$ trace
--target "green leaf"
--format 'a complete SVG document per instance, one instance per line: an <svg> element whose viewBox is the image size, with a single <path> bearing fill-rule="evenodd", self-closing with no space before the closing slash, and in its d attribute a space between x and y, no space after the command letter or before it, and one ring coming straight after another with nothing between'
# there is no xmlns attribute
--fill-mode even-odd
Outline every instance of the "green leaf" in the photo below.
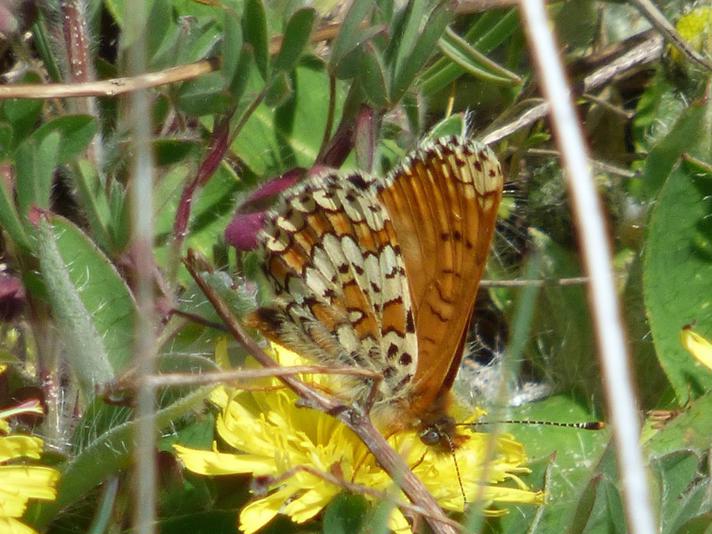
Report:
<svg viewBox="0 0 712 534"><path fill-rule="evenodd" d="M406 60L399 66L398 70L393 72L390 96L392 103L400 100L405 92L410 88L417 74L433 54L437 42L452 18L452 12L449 4L440 4L430 15L411 53Z"/></svg>
<svg viewBox="0 0 712 534"><path fill-rule="evenodd" d="M178 106L184 111L192 115L199 116L217 114L225 112L233 103L231 95L224 91L224 81L221 73L215 72L187 82L182 85L178 93Z"/></svg>
<svg viewBox="0 0 712 534"><path fill-rule="evenodd" d="M169 166L180 162L186 159L190 154L194 153L198 145L195 141L189 140L170 138L159 138L153 142L153 148L157 166Z"/></svg>
<svg viewBox="0 0 712 534"><path fill-rule="evenodd" d="M386 108L388 104L387 85L385 76L385 68L379 53L370 43L366 43L363 48L363 52L361 55L361 65L359 77L362 89L368 101L376 108Z"/></svg>
<svg viewBox="0 0 712 534"><path fill-rule="evenodd" d="M294 72L294 81L293 104L275 110L263 104L257 108L233 143L231 148L254 174L264 176L280 174L293 167L298 166L308 167L312 165L318 154L321 145L327 115L328 99L324 97L323 89L329 85L328 76L320 64L308 65L303 63ZM336 104L336 117L340 116L343 100L343 85L337 83Z"/></svg>
<svg viewBox="0 0 712 534"><path fill-rule="evenodd" d="M236 510L227 511L219 510L212 510L178 515L174 517L167 517L159 520L158 524L162 534L207 534L211 533L220 534L225 534L236 532L237 514Z"/></svg>
<svg viewBox="0 0 712 534"><path fill-rule="evenodd" d="M591 517L596 498L598 485L601 480L599 476L593 476L586 486L578 501L573 519L570 524L570 528L567 534L579 534L583 533L585 528Z"/></svg>
<svg viewBox="0 0 712 534"><path fill-rule="evenodd" d="M35 206L42 209L49 209L54 170L57 165L60 148L61 137L59 133L55 131L43 136L34 135L24 141L17 149L15 159L17 178L16 182L17 200L20 214L26 216L31 206Z"/></svg>
<svg viewBox="0 0 712 534"><path fill-rule="evenodd" d="M2 102L2 107L3 113L8 123L12 125L14 132L14 139L16 143L20 142L33 132L35 128L43 108L44 101L39 99L9 99ZM36 75L28 75L21 81L24 83L42 83L42 80Z"/></svg>
<svg viewBox="0 0 712 534"><path fill-rule="evenodd" d="M449 28L448 27L438 43L440 51L452 61L474 77L482 80L500 84L509 85L518 84L523 81L516 75L493 61L473 47Z"/></svg>
<svg viewBox="0 0 712 534"><path fill-rule="evenodd" d="M705 450L709 448L709 430L712 426L712 394L708 393L690 403L681 414L672 414L673 418L661 429L655 432L644 444L647 454L660 456L674 452L682 448L688 449ZM650 434L649 429L645 434Z"/></svg>
<svg viewBox="0 0 712 534"><path fill-rule="evenodd" d="M434 125L426 135L424 140L434 141L442 137L453 136L464 136L467 130L466 118L464 114L460 113L456 113L446 118Z"/></svg>
<svg viewBox="0 0 712 534"><path fill-rule="evenodd" d="M0 226L14 242L17 245L26 251L30 250L32 246L29 240L22 221L18 213L11 194L4 183L0 183Z"/></svg>
<svg viewBox="0 0 712 534"><path fill-rule="evenodd" d="M59 485L57 499L41 507L40 515L36 524L40 527L47 525L58 512L78 502L109 477L129 467L133 453L136 428L136 421L132 420L116 426L96 437L63 467ZM212 385L186 395L168 406L157 411L155 416L157 429L164 428L196 408L214 390Z"/></svg>
<svg viewBox="0 0 712 534"><path fill-rule="evenodd" d="M12 127L9 123L5 122L0 122L0 159L5 160L10 158L13 147L14 139L14 133Z"/></svg>
<svg viewBox="0 0 712 534"><path fill-rule="evenodd" d="M242 20L243 26L243 31L245 42L252 45L256 65L264 81L268 81L270 73L269 59L269 46L266 15L264 5L262 0L245 0L245 6Z"/></svg>
<svg viewBox="0 0 712 534"><path fill-rule="evenodd" d="M369 507L368 502L362 495L352 495L343 493L336 496L329 504L326 509L323 522L323 532L326 534L351 534L359 531L363 524L364 518Z"/></svg>
<svg viewBox="0 0 712 534"><path fill-rule="evenodd" d="M685 403L691 393L696 396L712 388L712 373L695 361L680 343L680 331L685 324L695 323L695 331L708 338L712 337L712 293L709 289L709 281L712 276L712 221L709 216L712 211L712 176L691 163L681 162L672 170L661 190L650 218L645 250L643 286L646 308L658 358L681 404ZM706 125L690 140L689 152L706 161L712 161L712 148L709 143L712 132L712 106L708 105Z"/></svg>
<svg viewBox="0 0 712 534"><path fill-rule="evenodd" d="M580 394L584 398L588 398L598 391L600 384L596 381L585 379L597 373L594 336L592 330L588 301L585 288L581 286L570 286L546 285L540 295L536 324L537 338L532 341L529 351L533 359L551 370L553 381L561 391ZM554 242L551 238L539 231L532 230L532 240L543 257L543 277L552 279L580 276L580 264L577 255ZM506 291L498 290L492 293L499 299ZM576 335L561 335L562 332L576 332Z"/></svg>
<svg viewBox="0 0 712 534"><path fill-rule="evenodd" d="M148 17L146 24L146 56L150 64L154 57L159 51L169 31L174 25L172 17L172 3L168 0L153 0L153 5Z"/></svg>
<svg viewBox="0 0 712 534"><path fill-rule="evenodd" d="M253 70L254 56L252 45L246 44L241 49L236 70L235 75L232 79L229 89L232 97L236 103L240 100L250 79L250 75Z"/></svg>
<svg viewBox="0 0 712 534"><path fill-rule="evenodd" d="M85 266L66 262L60 252L57 233L47 220L42 218L37 227L37 251L42 277L46 285L48 297L53 311L60 335L65 345L65 354L71 369L78 380L80 388L85 399L92 399L96 385L109 383L115 376L102 338L96 327L92 314L80 297L80 289L70 275L69 266L74 267L75 276L80 273L76 270L78 266L87 281L92 280L91 271ZM66 228L71 228L71 223L67 222Z"/></svg>
<svg viewBox="0 0 712 534"><path fill-rule="evenodd" d="M690 148L691 144L706 127L705 123L708 119L708 110L698 102L689 106L680 116L666 137L659 141L651 151L645 162L645 166L638 190L641 197L645 200L650 200L657 196L682 154Z"/></svg>
<svg viewBox="0 0 712 534"><path fill-rule="evenodd" d="M268 87L265 96L265 104L270 107L277 107L283 104L289 99L293 92L292 84L291 80L290 73L282 71L275 74Z"/></svg>
<svg viewBox="0 0 712 534"><path fill-rule="evenodd" d="M233 83L234 78L239 74L239 68L240 58L243 47L243 34L240 17L233 11L227 8L224 12L223 23L224 32L222 46L222 67L221 71L227 86L230 87Z"/></svg>
<svg viewBox="0 0 712 534"><path fill-rule="evenodd" d="M169 49L165 51L165 55L169 56L165 59L171 65L194 62L219 53L219 45L222 37L221 28L213 18L203 20L199 20L197 24L188 31L182 31L176 43L178 51Z"/></svg>
<svg viewBox="0 0 712 534"><path fill-rule="evenodd" d="M584 521L587 509L592 506L591 495L584 495L592 483L591 479L599 473L605 458L610 436L608 430L584 431L541 425L505 425L503 431L513 434L517 440L525 445L527 456L533 459L530 466L535 472L523 480L536 489L541 488L540 477L550 465L551 475L546 490L548 503L543 512L537 532L567 532L576 514L581 514L578 521ZM557 395L541 401L511 408L511 418L519 420L542 420L562 422L577 422L595 420L598 416L583 408L578 401L563 395ZM524 532L516 513L501 519L504 532ZM594 488L598 499L598 482L593 482Z"/></svg>
<svg viewBox="0 0 712 534"><path fill-rule="evenodd" d="M361 24L370 12L374 4L374 0L354 0L342 23L339 33L332 44L329 65L329 71L335 73L344 57L360 45L364 40Z"/></svg>
<svg viewBox="0 0 712 534"><path fill-rule="evenodd" d="M315 9L310 8L301 8L292 15L285 28L281 47L273 65L275 70L290 71L294 69L306 46L309 42L316 15Z"/></svg>
<svg viewBox="0 0 712 534"><path fill-rule="evenodd" d="M694 518L682 525L679 529L675 531L675 534L712 534L712 513L707 513Z"/></svg>
<svg viewBox="0 0 712 534"><path fill-rule="evenodd" d="M113 250L113 243L108 228L111 215L107 197L98 175L95 164L86 159L78 160L74 167L71 176L76 189L77 196L80 200L83 211L92 229L92 234L97 245L107 250Z"/></svg>
<svg viewBox="0 0 712 534"><path fill-rule="evenodd" d="M53 132L57 132L61 137L61 142L57 156L57 165L65 164L75 160L87 147L93 138L97 131L97 123L94 117L87 115L64 115L49 121L44 124L31 136L39 141L43 140Z"/></svg>
<svg viewBox="0 0 712 534"><path fill-rule="evenodd" d="M50 227L59 256L68 280L89 316L92 327L100 337L109 363L114 372L118 373L127 369L131 362L133 353L134 329L138 314L135 303L128 287L111 262L82 231L71 222L59 216L52 216ZM84 355L84 365L89 365L91 355ZM80 334L71 333L76 336L81 340Z"/></svg>
<svg viewBox="0 0 712 534"><path fill-rule="evenodd" d="M688 510L688 516L679 517L681 499L691 486L697 476L698 470L701 465L701 457L693 451L682 449L654 459L651 463L652 470L659 482L660 489L661 507L660 514L664 531L669 531L669 525L680 524L693 515L697 514L700 510Z"/></svg>
<svg viewBox="0 0 712 534"><path fill-rule="evenodd" d="M421 25L426 14L426 9L428 2L421 0L409 0L403 9L397 13L392 22L390 32L392 36L384 55L385 62L393 73L400 71L403 65L408 59L416 44L420 35Z"/></svg>
<svg viewBox="0 0 712 534"><path fill-rule="evenodd" d="M519 26L519 20L517 10L513 8L503 15L501 11L493 10L482 14L466 33L464 39L474 48L483 54L487 54L510 37ZM442 59L437 61L423 74L421 87L425 95L430 96L446 87L465 72L463 68L447 59Z"/></svg>

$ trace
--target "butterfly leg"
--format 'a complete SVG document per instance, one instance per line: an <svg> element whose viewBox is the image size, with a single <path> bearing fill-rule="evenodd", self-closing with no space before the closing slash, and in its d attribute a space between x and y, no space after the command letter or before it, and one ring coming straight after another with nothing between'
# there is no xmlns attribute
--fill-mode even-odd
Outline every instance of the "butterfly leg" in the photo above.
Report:
<svg viewBox="0 0 712 534"><path fill-rule="evenodd" d="M378 399L381 384L383 380L383 376L379 375L373 378L369 388L369 391L364 404L363 409L366 415L370 414L371 410Z"/></svg>

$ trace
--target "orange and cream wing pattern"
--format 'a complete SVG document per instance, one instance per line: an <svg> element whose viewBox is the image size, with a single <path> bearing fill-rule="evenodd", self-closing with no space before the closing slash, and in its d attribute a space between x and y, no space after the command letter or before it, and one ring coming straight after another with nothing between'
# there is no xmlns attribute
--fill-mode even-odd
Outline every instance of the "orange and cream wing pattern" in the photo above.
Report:
<svg viewBox="0 0 712 534"><path fill-rule="evenodd" d="M284 193L274 210L270 212L258 241L265 258L265 272L276 294L273 306L256 311L251 322L268 337L302 355L328 365L350 365L375 371L383 376L374 408L375 417L387 428L416 426L444 409L444 404L462 356L464 339L492 237L503 181L500 165L489 148L471 141L448 137L423 146L383 179L356 173L329 173L311 178ZM342 393L355 402L364 402L371 388L367 380L345 379L348 389Z"/></svg>
<svg viewBox="0 0 712 534"><path fill-rule="evenodd" d="M450 389L461 361L465 339L479 284L490 248L503 187L503 176L500 163L488 147L472 141L441 139L418 150L390 173L378 188L377 196L390 215L398 238L409 284L410 295L415 316L418 345L418 356L410 409L415 413L425 411Z"/></svg>
<svg viewBox="0 0 712 534"><path fill-rule="evenodd" d="M265 271L275 291L275 301L272 307L259 309L252 321L266 336L305 356L328 365L350 365L372 370L383 375L379 399L391 399L403 392L415 373L417 346L415 326L405 270L392 223L386 211L376 197L370 180L360 174L326 174L308 180L284 194L275 210L270 213L259 241L265 256ZM352 388L348 396L362 401L367 394L369 386L361 380L350 380Z"/></svg>

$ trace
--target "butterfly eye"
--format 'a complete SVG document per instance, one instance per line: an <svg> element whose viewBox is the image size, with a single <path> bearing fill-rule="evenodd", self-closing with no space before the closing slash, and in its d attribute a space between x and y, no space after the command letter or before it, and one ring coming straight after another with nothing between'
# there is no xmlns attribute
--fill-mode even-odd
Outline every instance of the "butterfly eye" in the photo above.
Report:
<svg viewBox="0 0 712 534"><path fill-rule="evenodd" d="M433 446L437 445L441 442L442 438L442 434L437 428L433 427L429 427L422 431L419 435L420 439L422 443L428 446Z"/></svg>

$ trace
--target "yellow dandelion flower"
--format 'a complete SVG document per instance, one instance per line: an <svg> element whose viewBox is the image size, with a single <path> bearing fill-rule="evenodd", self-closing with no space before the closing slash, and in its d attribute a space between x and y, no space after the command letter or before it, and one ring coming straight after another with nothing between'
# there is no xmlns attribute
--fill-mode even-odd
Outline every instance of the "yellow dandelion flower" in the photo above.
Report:
<svg viewBox="0 0 712 534"><path fill-rule="evenodd" d="M701 6L694 9L681 17L676 24L676 28L681 37L696 51L708 54L712 51L712 7L708 6ZM682 55L676 47L670 45L670 56L674 61L679 62L683 59Z"/></svg>
<svg viewBox="0 0 712 534"><path fill-rule="evenodd" d="M39 437L16 435L0 436L0 532L15 534L36 534L36 531L18 520L23 516L29 499L52 500L56 498L56 485L59 478L59 472L53 468L37 465L29 465L12 462L22 458L39 459L44 443ZM9 429L7 421L9 417L23 413L43 413L38 402L32 401L0 412L0 430L6 433Z"/></svg>
<svg viewBox="0 0 712 534"><path fill-rule="evenodd" d="M342 480L388 493L395 485L358 437L337 419L317 411L296 407L296 395L286 388L268 392L232 391L218 387L210 398L221 410L215 428L223 441L237 452L220 452L215 443L211 451L192 449L176 445L175 450L187 469L201 475L248 474L255 476L279 477L289 473L270 488L270 492L253 500L240 512L240 529L247 534L255 533L279 514L288 515L295 523L302 523L316 516L343 488L299 467L307 466L313 471L339 475ZM468 438L455 452L462 488L458 480L457 468L451 454L440 452L423 444L415 432L401 432L389 438L390 445L399 452L444 509L463 512L463 489L469 502L479 498L483 499L488 515L501 515L504 511L493 509L492 505L515 503L543 504L543 492L530 490L518 476L530 472L524 465L528 462L522 446L509 435L497 435L492 462L483 465L491 435L467 430L462 433ZM305 363L297 355L275 345L275 352L282 365L295 365ZM391 516L391 527L398 531L408 531L408 523L397 509ZM327 375L311 377L314 382L329 380ZM510 480L515 487L497 484ZM487 476L486 484L482 485L482 476Z"/></svg>
<svg viewBox="0 0 712 534"><path fill-rule="evenodd" d="M688 325L681 330L680 337L683 347L699 362L704 365L709 369L712 369L712 343L692 330Z"/></svg>

